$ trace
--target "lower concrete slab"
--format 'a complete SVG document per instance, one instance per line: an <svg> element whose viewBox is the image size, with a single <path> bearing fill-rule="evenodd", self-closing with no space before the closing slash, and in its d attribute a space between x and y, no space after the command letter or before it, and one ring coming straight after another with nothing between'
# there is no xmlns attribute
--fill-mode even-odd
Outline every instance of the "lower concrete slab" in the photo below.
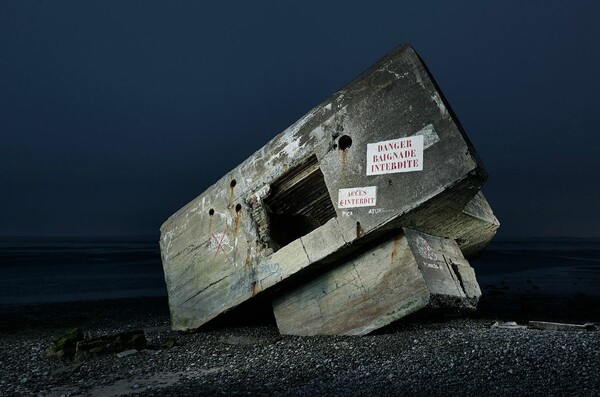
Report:
<svg viewBox="0 0 600 397"><path fill-rule="evenodd" d="M273 301L274 314L281 333L297 335L363 335L390 324L397 320L426 307L465 308L474 308L480 293L474 273L454 240L436 237L405 228L402 233L391 239L328 271L299 287L287 291Z"/></svg>
<svg viewBox="0 0 600 397"><path fill-rule="evenodd" d="M327 334L344 335L362 335L388 324L426 306L431 298L428 287L409 248L407 238L402 234L395 238L374 248L295 289L274 300L273 307L279 329L282 334L307 335Z"/></svg>

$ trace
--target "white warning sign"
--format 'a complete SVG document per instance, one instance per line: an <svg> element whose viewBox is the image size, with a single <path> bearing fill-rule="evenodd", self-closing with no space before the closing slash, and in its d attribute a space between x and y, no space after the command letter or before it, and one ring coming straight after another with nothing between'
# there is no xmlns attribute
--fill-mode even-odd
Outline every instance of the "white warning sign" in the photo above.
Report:
<svg viewBox="0 0 600 397"><path fill-rule="evenodd" d="M359 187L353 188L339 189L338 198L338 208L348 208L359 207L376 206L376 194L377 186L370 186L368 187Z"/></svg>
<svg viewBox="0 0 600 397"><path fill-rule="evenodd" d="M367 170L366 175L375 175L404 172L423 171L423 135L417 135L408 137L368 144L367 147Z"/></svg>

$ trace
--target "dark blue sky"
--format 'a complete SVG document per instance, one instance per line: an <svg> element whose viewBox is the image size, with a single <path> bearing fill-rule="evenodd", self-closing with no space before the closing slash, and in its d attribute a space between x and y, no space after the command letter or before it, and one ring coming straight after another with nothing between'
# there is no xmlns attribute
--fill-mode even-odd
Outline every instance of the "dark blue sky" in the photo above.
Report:
<svg viewBox="0 0 600 397"><path fill-rule="evenodd" d="M3 0L0 5L0 235L108 235L155 234L164 220L317 104L337 90L399 44L410 43L424 59L484 161L491 176L484 190L502 225L499 237L574 236L600 237L600 177L598 120L600 112L600 3L594 1L410 2L318 1L228 2L208 5L198 1L43 1Z"/></svg>

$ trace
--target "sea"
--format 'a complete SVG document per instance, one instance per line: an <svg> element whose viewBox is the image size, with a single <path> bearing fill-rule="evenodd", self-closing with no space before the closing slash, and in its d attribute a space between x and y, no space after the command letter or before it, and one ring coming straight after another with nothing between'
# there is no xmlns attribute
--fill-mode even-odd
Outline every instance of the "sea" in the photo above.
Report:
<svg viewBox="0 0 600 397"><path fill-rule="evenodd" d="M167 294L160 256L158 238L146 237L61 238L55 237L47 238L4 237L0 239L0 305L22 305L61 302L86 301L127 298L166 296Z"/></svg>
<svg viewBox="0 0 600 397"><path fill-rule="evenodd" d="M142 237L82 238L32 238L18 237L0 238L0 305L5 306L38 304L45 303L102 300L124 298L167 296L157 237ZM483 291L501 290L521 293L565 295L574 294L600 296L600 239L560 238L534 239L494 240L477 258L470 260Z"/></svg>

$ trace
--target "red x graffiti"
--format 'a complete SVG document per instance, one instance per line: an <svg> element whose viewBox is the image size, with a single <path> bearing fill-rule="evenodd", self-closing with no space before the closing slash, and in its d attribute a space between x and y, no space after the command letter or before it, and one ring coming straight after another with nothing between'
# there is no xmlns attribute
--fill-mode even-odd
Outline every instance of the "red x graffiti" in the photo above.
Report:
<svg viewBox="0 0 600 397"><path fill-rule="evenodd" d="M219 251L225 253L223 245L223 241L225 237L225 233L222 233L219 240L219 238L217 235L213 234L211 237L211 238L216 244L215 255L219 253Z"/></svg>

